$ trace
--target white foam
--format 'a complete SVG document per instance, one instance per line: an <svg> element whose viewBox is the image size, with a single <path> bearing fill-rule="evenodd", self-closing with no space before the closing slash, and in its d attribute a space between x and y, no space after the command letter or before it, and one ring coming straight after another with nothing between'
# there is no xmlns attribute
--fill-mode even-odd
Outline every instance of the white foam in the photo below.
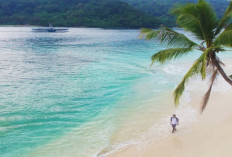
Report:
<svg viewBox="0 0 232 157"><path fill-rule="evenodd" d="M183 67L171 64L167 64L169 65L165 65L163 69L166 73L174 75L181 74L186 71L186 68L183 68Z"/></svg>
<svg viewBox="0 0 232 157"><path fill-rule="evenodd" d="M170 118L173 113L170 111L164 115L157 120L148 130L146 133L142 134L138 138L133 140L134 141L126 141L122 143L119 143L109 146L109 151L101 154L96 155L93 157L105 157L116 152L120 150L126 149L126 148L134 145L139 146L143 146L148 143L152 141L157 141L162 139L170 135L171 133ZM197 112L193 107L189 105L189 102L191 102L191 98L190 94L186 92L181 100L181 104L179 108L175 110L175 113L178 117L180 121L180 126L176 127L178 128L178 133L185 133L190 131L190 125L197 121Z"/></svg>
<svg viewBox="0 0 232 157"><path fill-rule="evenodd" d="M99 153L93 156L94 157L105 157L118 151L122 149L124 149L128 147L129 146L140 144L140 142L138 141L127 141L127 142L111 146L112 148L110 151L102 154L99 154Z"/></svg>

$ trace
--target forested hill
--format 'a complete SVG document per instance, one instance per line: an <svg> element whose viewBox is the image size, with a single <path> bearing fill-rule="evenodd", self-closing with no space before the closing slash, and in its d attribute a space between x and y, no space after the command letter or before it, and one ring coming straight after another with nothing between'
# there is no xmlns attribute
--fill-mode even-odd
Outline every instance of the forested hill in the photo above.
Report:
<svg viewBox="0 0 232 157"><path fill-rule="evenodd" d="M156 27L160 25L160 21L152 16L149 16L124 2L116 0L0 0L0 25L22 25L26 24L33 25L40 25L47 26L49 22L52 22L54 26L75 26L98 27L128 27L132 28L147 27Z"/></svg>
<svg viewBox="0 0 232 157"><path fill-rule="evenodd" d="M32 25L40 25L47 26L49 22L52 22L54 26L67 26L74 27L78 26L95 27L125 27L129 28L152 27L157 27L162 24L168 26L175 26L175 20L173 16L169 15L169 11L175 4L179 4L189 2L196 2L199 0L0 0L0 25L23 25L27 24ZM208 0L214 7L219 15L220 16L222 15L228 5L229 1L227 0Z"/></svg>
<svg viewBox="0 0 232 157"><path fill-rule="evenodd" d="M174 26L175 24L175 18L169 14L169 10L175 5L182 4L189 2L195 3L199 0L120 0L126 2L132 6L144 12L149 15L152 15L157 18L160 19L162 24L169 26ZM229 0L205 0L208 1L214 7L219 17L221 17L228 5L229 4Z"/></svg>

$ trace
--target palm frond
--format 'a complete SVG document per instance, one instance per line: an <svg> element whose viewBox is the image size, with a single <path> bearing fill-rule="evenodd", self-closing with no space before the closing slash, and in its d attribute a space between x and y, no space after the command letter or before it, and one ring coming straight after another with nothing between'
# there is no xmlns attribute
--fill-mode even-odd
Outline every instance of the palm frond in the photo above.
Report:
<svg viewBox="0 0 232 157"><path fill-rule="evenodd" d="M202 61L201 72L202 79L203 81L206 77L206 63L208 55L207 56L208 52L207 49L204 53L203 51L203 57Z"/></svg>
<svg viewBox="0 0 232 157"><path fill-rule="evenodd" d="M206 77L206 66L209 62L210 57L209 59L208 54L213 51L216 52L220 51L224 51L224 49L222 49L219 45L218 47L214 47L206 48L204 52L203 53L202 64L201 69L201 73L202 79L203 81Z"/></svg>
<svg viewBox="0 0 232 157"><path fill-rule="evenodd" d="M230 2L229 5L220 21L219 21L217 29L215 31L215 35L217 35L221 32L224 27L226 27L226 25L230 20L232 17L232 2Z"/></svg>
<svg viewBox="0 0 232 157"><path fill-rule="evenodd" d="M226 10L224 14L223 18L231 13L232 9L232 2L230 2L227 9Z"/></svg>
<svg viewBox="0 0 232 157"><path fill-rule="evenodd" d="M205 34L204 33L202 29L202 25L201 25L199 20L197 18L190 14L182 14L178 16L176 21L179 26L183 28L187 31L188 31L192 32L195 36L201 40L206 40Z"/></svg>
<svg viewBox="0 0 232 157"><path fill-rule="evenodd" d="M149 40L153 38L156 38L160 32L159 30L155 30L147 28L142 28L140 31L140 37L141 39L146 38L144 39Z"/></svg>
<svg viewBox="0 0 232 157"><path fill-rule="evenodd" d="M191 32L201 40L205 40L206 42L207 43L211 41L211 40L214 36L214 31L217 25L216 15L215 12L210 5L210 4L203 0L199 0L197 4L188 4L180 6L179 7L172 10L171 13L177 16L177 24L181 27L182 27L186 30Z"/></svg>
<svg viewBox="0 0 232 157"><path fill-rule="evenodd" d="M226 30L224 31L216 38L214 42L214 46L223 46L232 47L232 30Z"/></svg>
<svg viewBox="0 0 232 157"><path fill-rule="evenodd" d="M203 27L202 29L203 29L205 35L207 40L205 41L211 41L215 35L214 32L214 31L217 26L217 20L216 13L215 11L209 3L204 0L199 0L196 6L198 9L199 10L200 22Z"/></svg>
<svg viewBox="0 0 232 157"><path fill-rule="evenodd" d="M232 30L232 23L228 24L225 28L225 30ZM231 11L231 13L232 13L232 12Z"/></svg>
<svg viewBox="0 0 232 157"><path fill-rule="evenodd" d="M163 50L157 53L152 56L152 64L156 62L158 62L162 64L169 60L174 59L186 54L192 50L192 48L171 48L169 49Z"/></svg>
<svg viewBox="0 0 232 157"><path fill-rule="evenodd" d="M174 101L176 106L179 104L179 100L182 95L184 90L185 90L185 85L191 77L196 75L200 73L201 72L202 60L204 59L205 55L206 54L202 54L194 63L187 73L185 75L180 83L175 90L173 94L174 96Z"/></svg>
<svg viewBox="0 0 232 157"><path fill-rule="evenodd" d="M143 33L148 33L152 31L153 31L153 29L147 28L141 28L140 32Z"/></svg>
<svg viewBox="0 0 232 157"><path fill-rule="evenodd" d="M158 30L154 30L145 28L141 29L140 34L141 32L141 36L147 40L149 40L153 39L160 42L160 43L165 44L168 46L180 47L185 48L189 48L196 47L199 45L197 44L188 38L183 34L177 32L171 29L164 27L162 27L162 28Z"/></svg>
<svg viewBox="0 0 232 157"><path fill-rule="evenodd" d="M213 84L217 76L218 72L219 71L215 70L212 75L211 78L211 83L209 88L205 95L204 95L201 107L201 111L202 113L205 109L209 99L211 92Z"/></svg>

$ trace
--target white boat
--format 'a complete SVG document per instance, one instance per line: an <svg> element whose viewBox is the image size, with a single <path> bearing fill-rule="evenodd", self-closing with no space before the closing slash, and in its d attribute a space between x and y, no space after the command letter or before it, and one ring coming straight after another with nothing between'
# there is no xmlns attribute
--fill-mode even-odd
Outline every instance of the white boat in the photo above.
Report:
<svg viewBox="0 0 232 157"><path fill-rule="evenodd" d="M49 27L47 28L35 28L31 30L34 32L67 32L68 30L68 28L54 28L51 23L49 23Z"/></svg>

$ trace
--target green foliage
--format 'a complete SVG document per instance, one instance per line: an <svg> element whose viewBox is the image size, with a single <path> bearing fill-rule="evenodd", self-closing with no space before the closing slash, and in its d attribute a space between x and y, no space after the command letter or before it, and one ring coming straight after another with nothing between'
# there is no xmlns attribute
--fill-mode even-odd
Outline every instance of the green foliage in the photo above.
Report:
<svg viewBox="0 0 232 157"><path fill-rule="evenodd" d="M156 27L160 25L160 21L153 17L149 16L138 10L130 6L124 2L113 0L0 0L0 24L21 24L40 25L47 26L49 22L52 22L54 26L76 26L99 27L129 27L133 28L142 27Z"/></svg>
<svg viewBox="0 0 232 157"><path fill-rule="evenodd" d="M195 62L189 70L185 75L181 82L177 87L174 92L174 94L175 104L177 105L179 104L179 100L184 91L185 87L185 85L191 77L198 75L196 74L201 74L203 81L206 77L206 62L208 59L208 55L211 51L210 47L209 49L206 49L203 53Z"/></svg>
<svg viewBox="0 0 232 157"><path fill-rule="evenodd" d="M222 32L216 39L214 43L215 47L216 46L222 45L228 47L232 47L232 30L226 30Z"/></svg>
<svg viewBox="0 0 232 157"><path fill-rule="evenodd" d="M214 35L214 30L217 24L216 16L214 11L211 7L210 4L202 0L201 0L196 4L190 4L184 5L172 10L172 14L173 14L177 16L177 24L181 27L188 31L193 32L199 39L204 40L207 42L211 40Z"/></svg>
<svg viewBox="0 0 232 157"><path fill-rule="evenodd" d="M203 59L204 58L204 54L202 54L192 66L189 70L185 75L181 82L180 83L175 90L173 94L174 96L175 104L177 105L179 104L179 100L183 93L185 89L185 85L191 77L195 76L200 73Z"/></svg>
<svg viewBox="0 0 232 157"><path fill-rule="evenodd" d="M169 27L176 26L175 19L173 15L172 17L169 13L169 10L174 7L173 6L182 4L191 3L195 3L199 0L121 0L128 3L138 9L141 10L150 15L152 15L159 19L162 23L164 25ZM228 5L229 1L225 0L206 0L211 3L213 8L215 8L216 11L220 18L221 17L222 17L224 12Z"/></svg>
<svg viewBox="0 0 232 157"><path fill-rule="evenodd" d="M142 28L141 31L142 36L146 35L145 36L145 39L147 40L156 39L154 40L161 42L159 43L166 44L168 46L178 47L187 48L191 48L199 46L194 42L190 40L183 34L177 32L173 30L166 27L162 27L162 28L158 30L154 30L145 28Z"/></svg>
<svg viewBox="0 0 232 157"><path fill-rule="evenodd" d="M140 30L145 39L149 40L154 39L169 46L173 46L177 48L171 48L161 51L157 53L152 56L152 63L156 62L163 63L169 60L177 58L181 56L190 52L194 49L196 49L202 52L201 56L197 59L189 70L185 75L180 83L177 87L174 92L174 100L176 105L179 105L179 100L185 89L185 86L191 77L195 76L200 74L203 80L207 77L207 73L211 73L211 83L209 88L204 97L204 99L201 107L202 111L204 110L208 101L211 91L214 82L219 72L225 80L232 86L232 80L226 75L221 66L223 63L218 59L217 53L224 51L226 50L221 47L232 47L232 25L231 21L232 3L231 1L229 5L222 18L218 20L215 13L214 9L204 0L200 0L195 4L191 3L179 6L175 8L171 11L176 17L177 24L185 30L190 32L197 37L197 39L201 41L201 45L198 45L189 39L185 36L168 28L163 27L157 30L148 29L144 28ZM212 70L207 70L207 68Z"/></svg>
<svg viewBox="0 0 232 157"><path fill-rule="evenodd" d="M169 60L174 59L186 54L192 50L192 48L171 48L169 49L168 49L160 51L152 56L152 64L156 62L156 61L162 64Z"/></svg>
<svg viewBox="0 0 232 157"><path fill-rule="evenodd" d="M223 27L223 25L224 27L226 23L227 24L230 20L232 16L232 3L230 3L223 16L219 22L218 27L215 32L215 35L219 35L217 34L221 32L220 31Z"/></svg>
<svg viewBox="0 0 232 157"><path fill-rule="evenodd" d="M128 0L0 0L0 24L18 24L22 25L26 24L47 26L50 21L56 26L76 26L99 27L130 27L135 28L148 27L153 28L157 27L161 25L169 26L176 26L175 20L174 16L169 14L169 9L178 4L183 4L187 2L196 2L196 0ZM214 0L208 0L213 3L213 5L220 17L223 16L223 12L228 5L228 1ZM229 16L226 16L224 21L226 22Z"/></svg>

